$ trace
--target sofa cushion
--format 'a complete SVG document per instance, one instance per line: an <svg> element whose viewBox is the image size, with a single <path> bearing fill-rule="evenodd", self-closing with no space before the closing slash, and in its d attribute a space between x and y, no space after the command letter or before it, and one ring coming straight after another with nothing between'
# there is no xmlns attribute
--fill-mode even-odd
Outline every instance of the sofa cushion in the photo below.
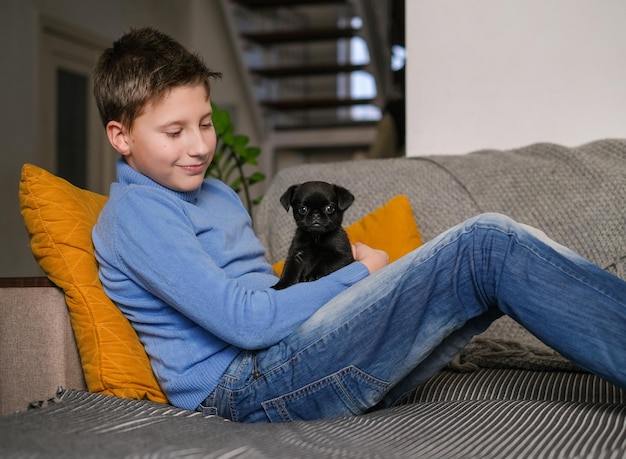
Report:
<svg viewBox="0 0 626 459"><path fill-rule="evenodd" d="M475 400L527 400L592 404L626 404L626 389L622 389L593 374L584 372L527 370L528 369L486 369L482 368L472 372L462 372L445 369L437 373L426 382L407 394L397 405L448 401Z"/></svg>
<svg viewBox="0 0 626 459"><path fill-rule="evenodd" d="M3 457L41 457L54 458L103 456L110 457L205 457L288 458L313 459L342 457L377 458L537 458L560 457L593 458L622 458L626 452L626 405L613 403L576 403L571 401L502 399L497 396L472 400L473 392L461 400L428 401L378 410L364 415L343 417L313 422L299 421L272 425L226 422L221 418L142 401L128 400L77 391L61 391L54 401L43 408L0 418L0 441Z"/></svg>
<svg viewBox="0 0 626 459"><path fill-rule="evenodd" d="M361 242L374 248L384 250L389 256L390 263L394 261L422 245L423 241L414 217L409 200L405 195L397 195L380 207L346 228L350 241L354 243Z"/></svg>
<svg viewBox="0 0 626 459"><path fill-rule="evenodd" d="M389 256L389 261L392 262L422 245L423 241L417 224L414 218L410 202L405 195L399 195L392 198L386 203L347 227L346 232L352 243L360 242L376 249L384 250ZM280 275L286 261L282 260L273 265L274 271Z"/></svg>
<svg viewBox="0 0 626 459"><path fill-rule="evenodd" d="M50 280L64 291L87 385L89 391L131 398L168 402L159 386L153 373L146 353L130 323L116 306L106 295L100 282L91 236L92 228L108 197L72 186L74 185L34 165L24 164L19 190L20 208L30 239L31 249L35 258Z"/></svg>

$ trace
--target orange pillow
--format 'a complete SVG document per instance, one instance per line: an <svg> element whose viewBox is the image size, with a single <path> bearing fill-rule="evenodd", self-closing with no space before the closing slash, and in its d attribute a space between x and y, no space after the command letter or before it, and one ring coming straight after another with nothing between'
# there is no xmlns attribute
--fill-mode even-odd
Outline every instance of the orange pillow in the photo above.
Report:
<svg viewBox="0 0 626 459"><path fill-rule="evenodd" d="M91 237L91 231L108 197L72 186L74 185L34 165L24 164L22 171L19 194L21 213L30 237L31 249L35 258L50 280L60 287L64 292L87 386L90 391L134 399L148 399L167 404L167 399L155 378L147 355L136 333L127 319L105 293L98 277L98 269Z"/></svg>
<svg viewBox="0 0 626 459"><path fill-rule="evenodd" d="M383 205L346 228L349 239L353 243L360 242L376 249L384 250L389 256L391 262L395 261L404 255L421 246L423 242L419 229L415 221L409 199L404 195L397 195ZM274 270L279 276L284 266L284 259L272 265Z"/></svg>

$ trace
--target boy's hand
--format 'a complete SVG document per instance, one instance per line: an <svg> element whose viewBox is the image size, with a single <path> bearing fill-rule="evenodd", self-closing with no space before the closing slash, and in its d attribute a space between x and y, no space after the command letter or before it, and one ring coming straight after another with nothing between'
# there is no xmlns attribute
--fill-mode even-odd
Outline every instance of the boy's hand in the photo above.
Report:
<svg viewBox="0 0 626 459"><path fill-rule="evenodd" d="M352 245L352 248L354 259L364 264L368 269L371 275L389 263L389 257L387 253L381 250L374 249L364 244L358 242Z"/></svg>

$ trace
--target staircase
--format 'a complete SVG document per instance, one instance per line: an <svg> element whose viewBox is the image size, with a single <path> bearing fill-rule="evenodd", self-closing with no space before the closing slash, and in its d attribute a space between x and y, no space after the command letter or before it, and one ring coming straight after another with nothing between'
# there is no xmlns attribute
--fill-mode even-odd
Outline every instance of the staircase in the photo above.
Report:
<svg viewBox="0 0 626 459"><path fill-rule="evenodd" d="M347 159L367 150L373 138L380 112L391 89L390 50L388 32L390 25L390 0L222 0L232 38L238 45L240 61L245 71L258 119L267 140L263 146L264 154L272 154L275 170L290 164ZM361 58L355 58L355 50L363 50ZM355 76L366 82L359 84ZM383 45L373 47L370 43L378 43Z"/></svg>

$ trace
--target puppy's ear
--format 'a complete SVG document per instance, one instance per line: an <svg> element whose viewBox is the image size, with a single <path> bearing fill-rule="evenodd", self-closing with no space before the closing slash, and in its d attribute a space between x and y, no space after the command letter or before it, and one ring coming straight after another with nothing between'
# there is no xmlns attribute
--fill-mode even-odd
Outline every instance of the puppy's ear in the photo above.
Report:
<svg viewBox="0 0 626 459"><path fill-rule="evenodd" d="M338 185L334 185L336 195L338 199L337 204L340 210L345 211L353 202L355 198L351 192L344 188Z"/></svg>
<svg viewBox="0 0 626 459"><path fill-rule="evenodd" d="M299 185L291 185L280 198L280 202L287 211L288 211L294 194L297 189Z"/></svg>

